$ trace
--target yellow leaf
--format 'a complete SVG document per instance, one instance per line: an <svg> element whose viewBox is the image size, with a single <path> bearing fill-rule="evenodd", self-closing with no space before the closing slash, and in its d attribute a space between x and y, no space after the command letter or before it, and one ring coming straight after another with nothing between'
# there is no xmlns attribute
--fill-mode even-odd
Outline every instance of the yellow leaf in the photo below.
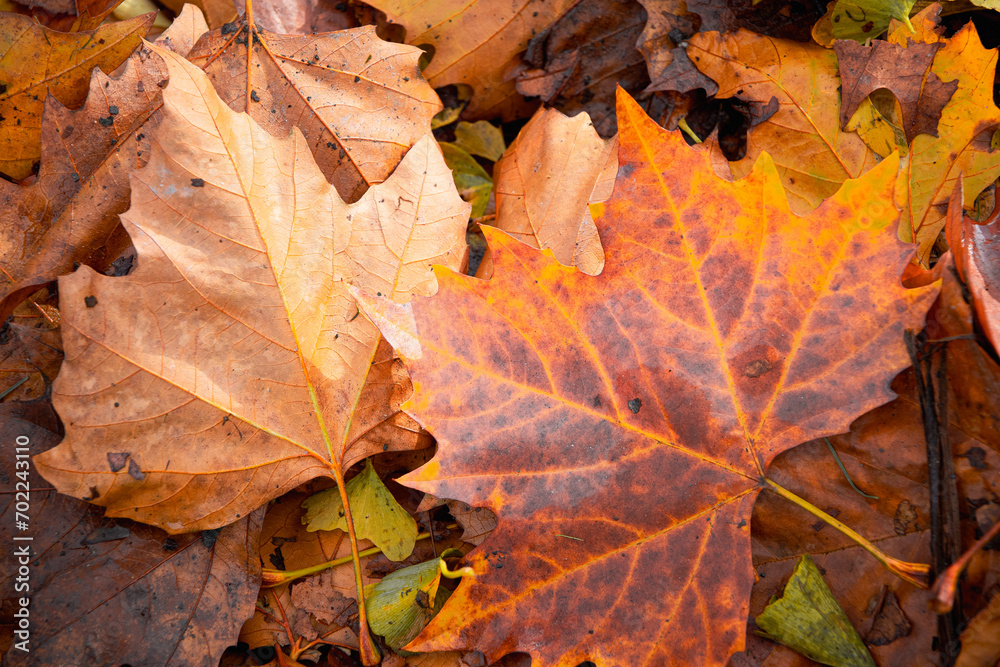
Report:
<svg viewBox="0 0 1000 667"><path fill-rule="evenodd" d="M405 560L412 552L418 531L416 522L398 503L375 472L370 459L366 459L364 470L347 483L346 488L358 539L368 539L381 549L388 559L395 561ZM338 489L334 487L317 493L305 500L302 505L307 511L302 521L310 532L320 530L338 530L347 531L347 523L342 500Z"/></svg>

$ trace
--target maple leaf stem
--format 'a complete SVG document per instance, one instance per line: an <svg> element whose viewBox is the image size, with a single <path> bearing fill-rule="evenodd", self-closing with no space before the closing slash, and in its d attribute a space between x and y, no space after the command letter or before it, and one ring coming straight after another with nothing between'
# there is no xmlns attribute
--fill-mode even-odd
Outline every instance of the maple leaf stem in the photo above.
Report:
<svg viewBox="0 0 1000 667"><path fill-rule="evenodd" d="M927 579L930 571L930 566L923 563L914 563L898 560L887 555L872 543L844 524L801 497L786 489L772 480L765 478L766 482L772 490L793 503L804 509L847 536L873 556L889 570L904 580L920 588L928 589Z"/></svg>
<svg viewBox="0 0 1000 667"><path fill-rule="evenodd" d="M333 466L338 489L343 505L348 531L348 536L351 548L359 612L359 644L362 663L367 666L377 665L380 661L381 657L371 638L369 631L366 608L364 601L364 588L361 576L360 554L358 549L355 529L346 488L346 484L340 465Z"/></svg>
<svg viewBox="0 0 1000 667"><path fill-rule="evenodd" d="M263 575L262 586L266 588L276 586L300 578L321 572L328 569L349 563L353 561L353 555L331 560L317 565L290 571L286 571L267 568L263 568ZM359 557L365 557L382 553L382 548L376 546L359 552ZM431 537L430 532L421 532L414 538L418 541ZM454 529L460 527L456 522L444 526L449 529Z"/></svg>
<svg viewBox="0 0 1000 667"><path fill-rule="evenodd" d="M687 123L685 118L682 117L678 123L678 127L690 138L697 144L704 143Z"/></svg>
<svg viewBox="0 0 1000 667"><path fill-rule="evenodd" d="M933 595L930 604L931 609L938 614L950 613L954 605L956 589L959 577L975 554L1000 533L1000 521L997 521L978 541L959 558L941 573L935 582L932 591Z"/></svg>

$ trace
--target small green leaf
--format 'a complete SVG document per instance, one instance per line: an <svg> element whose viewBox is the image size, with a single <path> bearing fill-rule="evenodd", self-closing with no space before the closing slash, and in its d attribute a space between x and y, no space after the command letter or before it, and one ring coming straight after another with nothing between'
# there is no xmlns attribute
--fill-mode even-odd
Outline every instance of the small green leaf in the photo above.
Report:
<svg viewBox="0 0 1000 667"><path fill-rule="evenodd" d="M762 631L758 634L780 643L817 662L834 667L875 667L874 660L829 589L818 569L809 556L805 555L799 561L780 599L773 599L755 621Z"/></svg>
<svg viewBox="0 0 1000 667"><path fill-rule="evenodd" d="M471 218L477 218L482 216L486 208L493 185L492 179L467 151L452 143L439 142L447 166L452 169L455 183L461 197L466 201L473 204Z"/></svg>
<svg viewBox="0 0 1000 667"><path fill-rule="evenodd" d="M832 32L834 37L840 39L851 39L861 42L877 37L887 30L891 19L894 18L906 24L913 31L909 16L914 4L914 0L837 0L832 13Z"/></svg>
<svg viewBox="0 0 1000 667"><path fill-rule="evenodd" d="M470 154L479 156L495 162L501 157L506 148L502 132L499 128L485 121L478 121L474 123L463 122L458 123L455 129L455 139L454 144Z"/></svg>
<svg viewBox="0 0 1000 667"><path fill-rule="evenodd" d="M365 604L370 626L373 632L383 637L387 645L397 651L411 641L426 625L441 608L451 592L447 589L440 587L442 558L458 554L457 550L448 549L438 558L398 570L386 576L366 594Z"/></svg>
<svg viewBox="0 0 1000 667"><path fill-rule="evenodd" d="M418 532L417 523L397 502L379 478L369 458L362 472L347 482L346 488L354 522L357 539L369 539L392 561L402 561L412 553ZM310 532L321 530L347 530L346 518L341 497L336 487L316 493L301 503L306 512L301 521Z"/></svg>

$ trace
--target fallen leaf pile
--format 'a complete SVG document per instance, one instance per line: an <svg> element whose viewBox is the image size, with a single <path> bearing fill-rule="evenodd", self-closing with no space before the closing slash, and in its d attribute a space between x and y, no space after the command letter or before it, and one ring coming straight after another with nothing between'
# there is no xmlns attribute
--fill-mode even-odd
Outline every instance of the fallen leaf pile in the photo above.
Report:
<svg viewBox="0 0 1000 667"><path fill-rule="evenodd" d="M5 493L0 653L9 665L385 665L391 667L694 665L996 665L1000 562L987 534L1000 519L1000 251L998 247L1000 140L996 9L871 1L760 0L242 1L35 0L0 10L0 479ZM929 585L951 565L965 569L955 588L941 575L932 612Z"/></svg>

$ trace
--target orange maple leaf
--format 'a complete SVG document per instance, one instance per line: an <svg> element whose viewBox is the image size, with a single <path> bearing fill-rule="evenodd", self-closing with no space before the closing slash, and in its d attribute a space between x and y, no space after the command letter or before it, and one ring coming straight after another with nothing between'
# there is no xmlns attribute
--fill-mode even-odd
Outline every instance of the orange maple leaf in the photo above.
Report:
<svg viewBox="0 0 1000 667"><path fill-rule="evenodd" d="M852 419L893 397L888 383L907 363L903 329L920 326L936 288L906 290L898 280L912 249L895 238L891 190L898 163L892 157L841 190L806 219L792 215L773 162L765 155L745 179L727 183L715 177L708 156L652 122L631 98L619 90L620 167L613 196L595 215L608 258L602 275L587 276L494 230L485 229L495 259L494 279L485 282L436 268L440 293L398 309L413 315L382 331L405 355L414 383L414 396L404 407L439 439L435 458L400 481L428 493L490 508L499 515L497 529L468 559L477 576L464 580L442 611L406 650L478 649L491 661L511 651L529 652L537 665L571 666L588 659L606 665L722 664L743 647L752 574L749 519L768 464L776 455L804 441L848 430Z"/></svg>

